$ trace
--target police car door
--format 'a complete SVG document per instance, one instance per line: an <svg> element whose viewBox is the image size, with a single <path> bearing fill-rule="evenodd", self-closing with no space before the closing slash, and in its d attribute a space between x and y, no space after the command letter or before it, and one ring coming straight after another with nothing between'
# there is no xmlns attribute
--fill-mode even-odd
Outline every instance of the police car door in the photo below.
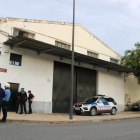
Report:
<svg viewBox="0 0 140 140"><path fill-rule="evenodd" d="M99 112L103 112L104 106L103 102L105 102L105 99L101 97L98 101L97 104L98 102L98 107L97 105L98 109L97 107L98 111Z"/></svg>
<svg viewBox="0 0 140 140"><path fill-rule="evenodd" d="M104 112L106 112L106 113L110 111L111 109L111 107L108 101L108 98L104 98L105 101L103 102L104 106Z"/></svg>

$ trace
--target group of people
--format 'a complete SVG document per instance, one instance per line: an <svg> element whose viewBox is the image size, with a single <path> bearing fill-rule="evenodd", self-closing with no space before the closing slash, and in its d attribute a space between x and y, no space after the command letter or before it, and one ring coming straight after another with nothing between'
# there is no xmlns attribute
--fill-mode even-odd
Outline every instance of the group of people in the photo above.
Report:
<svg viewBox="0 0 140 140"><path fill-rule="evenodd" d="M4 87L5 89L5 91L2 87L1 89L1 82L0 85L0 112L1 114L1 109L2 107L3 117L1 121L2 122L6 122L7 114L7 108L9 100L11 95L10 88L10 84L8 83L6 83Z"/></svg>
<svg viewBox="0 0 140 140"><path fill-rule="evenodd" d="M21 88L21 89L17 95L17 102L16 109L16 113L18 113L19 108L19 104L21 108L20 111L19 115L20 114L23 114L23 108L24 106L24 111L25 115L27 112L26 111L26 106L27 100L28 98L29 106L29 110L28 114L32 114L32 108L31 107L32 101L35 97L31 92L30 90L28 91L29 95L27 99L27 94L25 90L24 92L24 88Z"/></svg>
<svg viewBox="0 0 140 140"><path fill-rule="evenodd" d="M32 101L35 97L31 92L30 90L28 91L29 95L27 99L27 94L25 90L24 92L24 88L20 88L22 89L18 92L17 97L16 112L17 113L18 113L19 107L20 104L20 113L18 114L23 114L23 106L24 108L24 113L27 114L26 109L26 105L28 99L29 105L29 110L28 114L32 114L32 109L31 107ZM1 82L0 84L0 113L1 115L1 110L2 108L3 116L1 122L6 122L7 114L7 110L8 104L11 94L10 88L10 84L8 83L7 82L4 86L5 90L1 87Z"/></svg>

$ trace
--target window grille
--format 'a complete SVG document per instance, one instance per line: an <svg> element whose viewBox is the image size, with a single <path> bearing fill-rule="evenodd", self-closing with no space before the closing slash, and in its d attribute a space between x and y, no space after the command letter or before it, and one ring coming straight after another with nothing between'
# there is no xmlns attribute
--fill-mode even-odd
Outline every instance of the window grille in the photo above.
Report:
<svg viewBox="0 0 140 140"><path fill-rule="evenodd" d="M18 54L11 53L10 56L10 62L9 63L10 65L21 66L22 55L18 55Z"/></svg>
<svg viewBox="0 0 140 140"><path fill-rule="evenodd" d="M70 50L70 45L69 45L59 42L57 42L56 40L55 45L61 48L67 49Z"/></svg>
<svg viewBox="0 0 140 140"><path fill-rule="evenodd" d="M110 58L110 62L117 64L118 64L118 60L117 60Z"/></svg>
<svg viewBox="0 0 140 140"><path fill-rule="evenodd" d="M98 58L98 54L88 51L87 50L87 55L95 58Z"/></svg>

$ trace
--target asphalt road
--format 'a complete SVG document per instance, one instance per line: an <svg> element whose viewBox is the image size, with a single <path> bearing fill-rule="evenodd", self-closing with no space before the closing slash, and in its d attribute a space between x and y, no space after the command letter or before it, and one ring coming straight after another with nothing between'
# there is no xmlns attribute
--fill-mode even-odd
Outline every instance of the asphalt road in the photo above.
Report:
<svg viewBox="0 0 140 140"><path fill-rule="evenodd" d="M0 123L0 140L139 140L140 138L140 119L136 119L134 120L127 120L123 121L107 122L92 123L72 124L30 124L12 123Z"/></svg>

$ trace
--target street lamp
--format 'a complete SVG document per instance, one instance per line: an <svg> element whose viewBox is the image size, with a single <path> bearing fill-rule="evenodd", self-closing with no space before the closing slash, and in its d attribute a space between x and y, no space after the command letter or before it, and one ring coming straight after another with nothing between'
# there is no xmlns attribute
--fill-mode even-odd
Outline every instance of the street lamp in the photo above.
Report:
<svg viewBox="0 0 140 140"><path fill-rule="evenodd" d="M71 66L71 90L70 103L70 118L72 121L73 117L73 93L74 89L73 86L74 72L74 32L75 18L75 0L73 0L73 26L72 39L72 53Z"/></svg>

